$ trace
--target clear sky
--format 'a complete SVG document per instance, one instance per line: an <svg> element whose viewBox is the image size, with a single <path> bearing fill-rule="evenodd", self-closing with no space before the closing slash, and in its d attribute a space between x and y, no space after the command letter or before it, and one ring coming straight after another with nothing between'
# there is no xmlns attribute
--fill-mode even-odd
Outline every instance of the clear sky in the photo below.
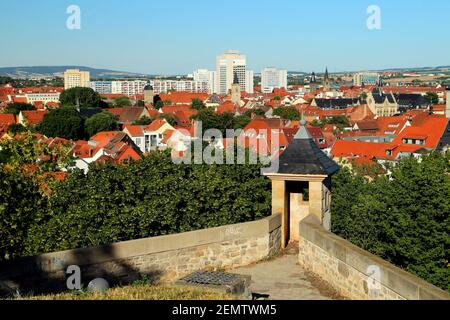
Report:
<svg viewBox="0 0 450 320"><path fill-rule="evenodd" d="M327 65L331 71L356 70L403 67L450 65L450 0L319 0L310 1L296 0L70 0L40 0L14 1L0 0L2 16L0 20L1 39L0 66L25 66L78 65L152 74L174 74L189 73L198 68L214 68L216 55L228 49L236 49L247 55L247 65L258 73L264 66L275 66L293 71L322 72ZM67 7L74 4L81 8L81 30L66 29ZM369 30L365 24L369 16L366 12L368 5L378 5L381 10L381 30Z"/></svg>

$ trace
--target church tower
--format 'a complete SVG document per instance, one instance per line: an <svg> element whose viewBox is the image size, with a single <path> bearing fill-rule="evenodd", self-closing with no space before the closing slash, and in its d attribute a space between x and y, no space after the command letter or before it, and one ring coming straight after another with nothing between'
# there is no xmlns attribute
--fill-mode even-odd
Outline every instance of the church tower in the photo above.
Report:
<svg viewBox="0 0 450 320"><path fill-rule="evenodd" d="M331 86L330 87L330 82L329 75L327 67L325 73L324 77L323 86L325 91L329 91Z"/></svg>
<svg viewBox="0 0 450 320"><path fill-rule="evenodd" d="M231 87L231 99L232 103L236 105L240 105L241 99L241 88L239 82L238 77L236 72L234 72L234 78L233 83Z"/></svg>

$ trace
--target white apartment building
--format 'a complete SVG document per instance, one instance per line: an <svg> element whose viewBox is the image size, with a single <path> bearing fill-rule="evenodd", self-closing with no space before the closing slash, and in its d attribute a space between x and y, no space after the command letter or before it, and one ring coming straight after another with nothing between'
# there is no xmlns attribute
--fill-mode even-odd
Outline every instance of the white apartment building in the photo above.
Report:
<svg viewBox="0 0 450 320"><path fill-rule="evenodd" d="M261 89L263 93L271 93L276 88L287 88L287 70L280 70L273 67L265 68L261 71Z"/></svg>
<svg viewBox="0 0 450 320"><path fill-rule="evenodd" d="M26 99L29 104L33 104L36 102L41 102L45 104L49 102L54 102L59 103L60 93L27 93L29 94L25 94Z"/></svg>
<svg viewBox="0 0 450 320"><path fill-rule="evenodd" d="M95 91L101 94L108 94L112 93L112 82L110 81L91 81L90 84L90 88L91 88Z"/></svg>
<svg viewBox="0 0 450 320"><path fill-rule="evenodd" d="M116 94L122 94L122 86L121 81L111 81L111 92L109 93Z"/></svg>
<svg viewBox="0 0 450 320"><path fill-rule="evenodd" d="M249 93L253 93L253 72L246 69L246 56L241 54L236 50L227 50L224 54L217 56L216 61L216 70L217 74L216 79L217 93L222 94L228 94L234 79L234 74L236 73L242 91L245 91Z"/></svg>
<svg viewBox="0 0 450 320"><path fill-rule="evenodd" d="M111 92L109 93L116 94L122 94L127 96L131 96L141 94L143 94L144 90L144 88L148 83L147 81L141 80L125 80L121 81L112 81L111 84Z"/></svg>
<svg viewBox="0 0 450 320"><path fill-rule="evenodd" d="M203 81L181 80L153 80L149 84L153 86L154 94L166 93L170 91L180 91L196 93L210 93L210 81Z"/></svg>
<svg viewBox="0 0 450 320"><path fill-rule="evenodd" d="M182 91L196 93L211 93L211 79L205 81L181 80L157 80L145 81L141 80L123 81L95 81L91 82L90 87L97 92L103 94L111 93L114 94L121 94L129 96L135 96L133 95L143 94L145 86L149 84L152 86L155 94L166 93L170 91ZM214 74L209 76L214 77Z"/></svg>
<svg viewBox="0 0 450 320"><path fill-rule="evenodd" d="M78 69L69 69L64 72L64 86L66 90L71 88L78 87L89 87L90 77L90 73L87 71L81 71Z"/></svg>
<svg viewBox="0 0 450 320"><path fill-rule="evenodd" d="M363 82L366 85L374 85L378 83L380 79L380 75L378 73L370 72L362 72L358 73L355 73L353 77L353 84L356 86L362 86Z"/></svg>
<svg viewBox="0 0 450 320"><path fill-rule="evenodd" d="M207 82L208 84L208 93L210 94L217 93L217 89L216 82L217 73L216 71L212 71L205 69L198 69L193 72L193 80L199 82Z"/></svg>
<svg viewBox="0 0 450 320"><path fill-rule="evenodd" d="M245 74L245 92L250 93L254 93L254 72L251 70L247 70Z"/></svg>

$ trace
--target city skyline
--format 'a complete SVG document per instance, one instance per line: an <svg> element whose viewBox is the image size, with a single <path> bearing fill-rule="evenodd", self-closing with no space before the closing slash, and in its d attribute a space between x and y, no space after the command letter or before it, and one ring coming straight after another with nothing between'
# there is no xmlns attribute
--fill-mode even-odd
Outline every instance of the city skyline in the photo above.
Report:
<svg viewBox="0 0 450 320"><path fill-rule="evenodd" d="M240 8L227 14L219 14L225 7L210 1L199 1L187 4L178 0L167 4L140 1L124 4L117 1L96 2L81 0L75 3L81 9L81 30L70 30L66 27L67 9L73 3L68 1L53 2L49 0L29 3L25 10L23 5L12 3L8 5L9 13L0 23L3 28L15 29L14 33L4 34L4 40L8 49L0 52L0 63L1 67L75 65L148 74L187 74L198 68L215 69L215 56L229 49L240 51L247 56L248 68L257 72L266 67L273 66L291 71L322 72L327 65L330 72L336 72L436 66L450 64L445 54L450 45L443 40L449 30L445 15L450 7L448 1L440 0L428 1L415 0L404 4L394 3L384 0L376 2L381 11L381 30L371 30L367 28L367 8L374 3L367 1L347 1L341 4L326 0L326 5L297 1L285 1L282 5L274 6L268 1L248 1L244 3L231 0L227 8Z"/></svg>

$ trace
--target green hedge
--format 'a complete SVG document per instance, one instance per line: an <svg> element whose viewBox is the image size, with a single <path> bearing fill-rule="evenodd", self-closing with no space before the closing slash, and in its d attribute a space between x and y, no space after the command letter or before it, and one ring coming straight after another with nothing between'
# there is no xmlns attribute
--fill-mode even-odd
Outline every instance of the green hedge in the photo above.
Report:
<svg viewBox="0 0 450 320"><path fill-rule="evenodd" d="M29 229L24 252L28 255L82 247L102 245L119 241L177 233L249 221L265 217L270 213L271 201L270 182L260 174L260 165L179 165L172 163L169 152L154 152L140 161L118 166L109 165L93 166L87 175L79 171L74 172L64 181L57 186L49 199L43 217Z"/></svg>
<svg viewBox="0 0 450 320"><path fill-rule="evenodd" d="M411 157L400 161L395 168L391 168L391 177L380 176L370 181L360 175L351 173L347 168L342 170L333 178L332 231L353 243L434 284L450 292L450 175L450 154L444 155L437 153L424 157L421 162Z"/></svg>

